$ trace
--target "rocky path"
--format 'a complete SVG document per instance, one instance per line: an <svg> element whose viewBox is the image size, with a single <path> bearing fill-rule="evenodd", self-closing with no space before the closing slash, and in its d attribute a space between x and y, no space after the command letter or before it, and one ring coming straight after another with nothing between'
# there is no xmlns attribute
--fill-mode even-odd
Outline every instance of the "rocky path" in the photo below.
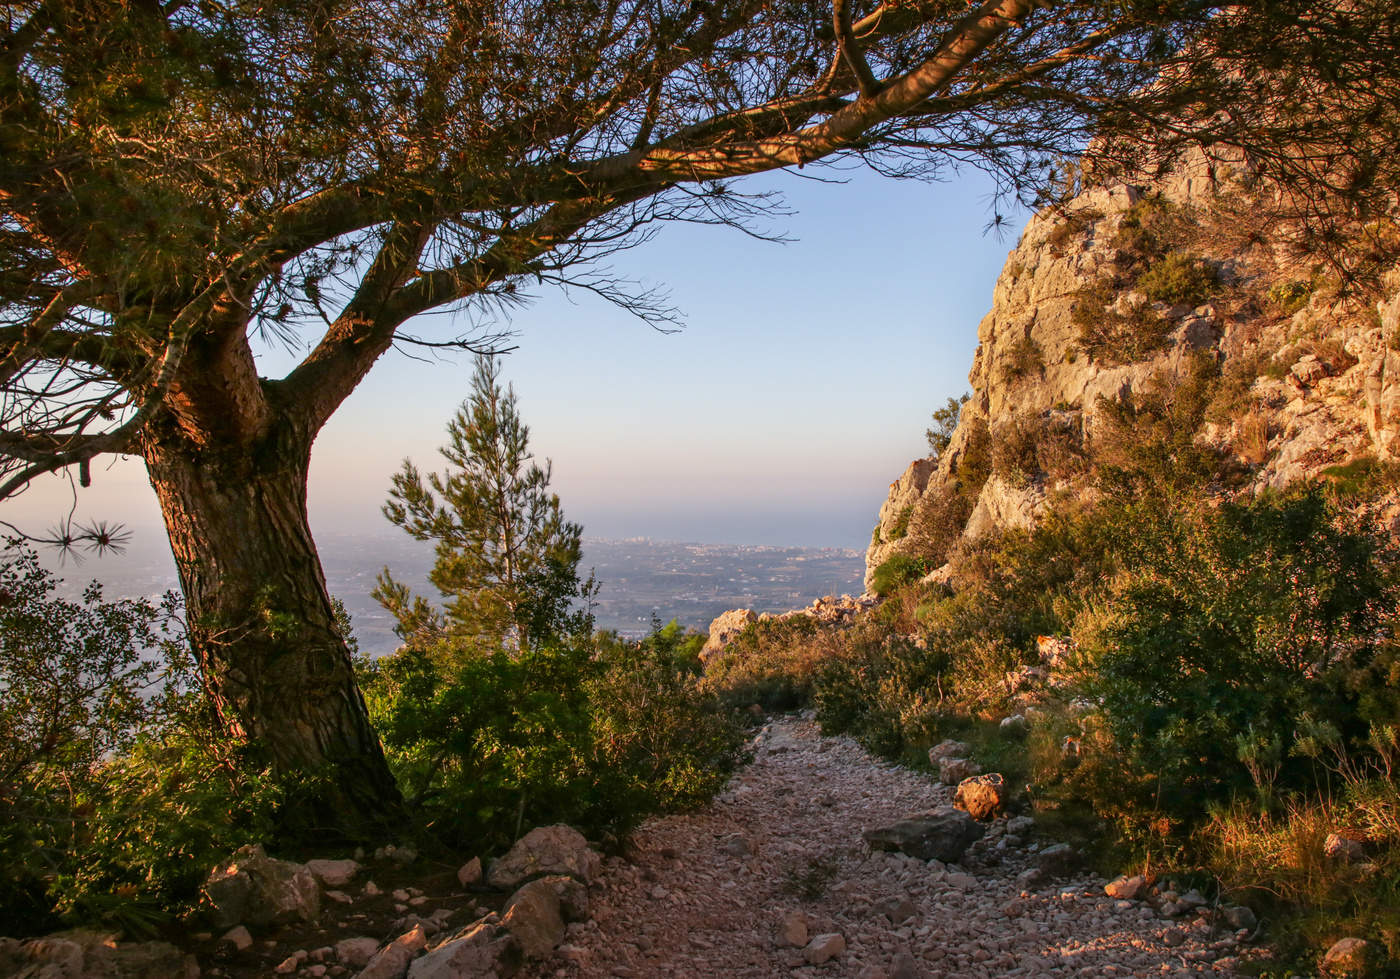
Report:
<svg viewBox="0 0 1400 979"><path fill-rule="evenodd" d="M877 977L1168 976L1229 973L1235 934L1212 927L1206 917L1170 920L1146 902L1109 899L1102 880L1074 876L1032 884L1025 873L1043 844L1008 833L1006 820L997 821L959 866L869 850L860 832L951 802L952 790L920 774L876 760L847 738L822 738L810 718L777 719L758 736L755 761L706 810L651 821L638 832L631 860L609 859L593 892L591 922L573 926L559 956L532 974L539 977Z"/></svg>

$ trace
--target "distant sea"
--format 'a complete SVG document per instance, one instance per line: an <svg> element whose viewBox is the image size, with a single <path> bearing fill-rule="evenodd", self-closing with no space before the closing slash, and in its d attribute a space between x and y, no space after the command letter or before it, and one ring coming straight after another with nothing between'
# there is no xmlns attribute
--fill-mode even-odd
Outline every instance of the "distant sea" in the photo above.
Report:
<svg viewBox="0 0 1400 979"><path fill-rule="evenodd" d="M634 638L649 633L654 618L664 623L674 618L684 627L704 631L715 616L734 607L776 612L803 607L825 595L860 594L864 569L864 552L852 549L694 543L634 538L621 540L585 538L581 574L595 573L601 585L595 612L597 626ZM320 533L317 542L330 591L347 606L361 650L375 656L391 652L398 644L389 615L369 596L380 570L388 566L396 578L433 600L438 597L425 579L432 562L431 546L402 535L379 531L361 534ZM136 532L123 554L72 560L48 554L44 559L64 580L63 593L76 596L94 577L103 582L107 598L157 596L178 585L173 563L163 536L153 532Z"/></svg>

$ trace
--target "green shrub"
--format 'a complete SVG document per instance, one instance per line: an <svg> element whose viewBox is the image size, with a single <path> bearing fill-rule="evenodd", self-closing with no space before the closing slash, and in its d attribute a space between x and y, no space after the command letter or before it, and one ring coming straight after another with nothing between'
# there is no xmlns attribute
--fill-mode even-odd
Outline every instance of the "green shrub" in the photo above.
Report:
<svg viewBox="0 0 1400 979"><path fill-rule="evenodd" d="M831 652L831 635L810 616L796 615L788 618L771 618L754 622L706 664L705 685L716 692L723 704L738 708L756 704L769 711L793 710L810 702L813 680L822 660Z"/></svg>
<svg viewBox="0 0 1400 979"><path fill-rule="evenodd" d="M1005 359L1001 366L1001 374L1003 382L1010 384L1026 377L1041 373L1044 367L1044 354L1039 344L1031 336L1024 336L1012 343L1007 349Z"/></svg>
<svg viewBox="0 0 1400 979"><path fill-rule="evenodd" d="M1218 289L1219 279L1214 267L1201 258L1178 252L1169 252L1159 260L1152 263L1136 282L1136 286L1151 302L1195 306L1199 305Z"/></svg>
<svg viewBox="0 0 1400 979"><path fill-rule="evenodd" d="M1140 199L1123 214L1113 240L1113 246L1122 252L1130 265L1140 268L1159 258L1181 241L1188 218L1179 207L1157 193Z"/></svg>
<svg viewBox="0 0 1400 979"><path fill-rule="evenodd" d="M932 458L940 457L949 445L961 414L962 405L970 399L970 395L965 393L961 398L948 398L946 404L932 413L932 425L925 432Z"/></svg>
<svg viewBox="0 0 1400 979"><path fill-rule="evenodd" d="M1277 283L1268 290L1267 297L1270 303L1276 307L1285 315L1291 315L1306 306L1310 299L1312 290L1310 282L1301 280Z"/></svg>
<svg viewBox="0 0 1400 979"><path fill-rule="evenodd" d="M668 628L639 645L604 638L596 644L555 644L527 650L444 655L409 647L389 657L357 664L366 698L400 786L425 825L448 845L496 848L510 843L524 827L565 821L589 834L624 834L651 812L695 804L711 796L737 764L740 738L737 726L698 682L694 642Z"/></svg>
<svg viewBox="0 0 1400 979"><path fill-rule="evenodd" d="M1165 347L1171 332L1171 325L1163 316L1146 307L1124 314L1110 308L1116 299L1116 291L1110 283L1104 281L1078 291L1071 313L1071 320L1076 325L1078 342L1093 359L1112 365L1129 363L1145 359Z"/></svg>
<svg viewBox="0 0 1400 979"><path fill-rule="evenodd" d="M11 541L0 561L0 778L0 916L10 934L36 933L60 924L95 924L143 932L192 906L208 869L242 843L276 838L281 800L292 787L249 769L236 742L223 737L196 679L194 666L176 625L179 608L172 594L159 607L146 600L107 601L96 582L76 602L57 598L58 583L31 551Z"/></svg>
<svg viewBox="0 0 1400 979"><path fill-rule="evenodd" d="M875 594L882 596L889 595L899 586L919 580L931 570L927 560L922 557L910 554L899 553L890 556L877 567L872 577L872 589Z"/></svg>
<svg viewBox="0 0 1400 979"><path fill-rule="evenodd" d="M1198 433L1217 392L1218 366L1209 355L1197 355L1183 364L1180 369L1158 371L1143 388L1113 401L1101 396L1096 406L1098 418L1090 448L1095 485L1104 492L1122 498L1160 498L1198 493L1209 484L1233 476L1226 455L1214 447L1198 441Z"/></svg>
<svg viewBox="0 0 1400 979"><path fill-rule="evenodd" d="M1127 561L1092 620L1075 634L1093 667L1091 687L1126 765L1157 782L1157 805L1183 819L1201 815L1204 800L1253 790L1245 743L1271 745L1281 753L1273 779L1303 785L1313 771L1288 753L1306 717L1356 718L1349 736L1365 735L1354 697L1338 687L1362 664L1369 662L1382 615L1400 596L1379 534L1342 515L1315 489L1299 495L1168 511L1160 522L1141 522Z"/></svg>
<svg viewBox="0 0 1400 979"><path fill-rule="evenodd" d="M900 510L890 530L889 540L893 541L901 539L906 536L914 509L914 505L910 504Z"/></svg>

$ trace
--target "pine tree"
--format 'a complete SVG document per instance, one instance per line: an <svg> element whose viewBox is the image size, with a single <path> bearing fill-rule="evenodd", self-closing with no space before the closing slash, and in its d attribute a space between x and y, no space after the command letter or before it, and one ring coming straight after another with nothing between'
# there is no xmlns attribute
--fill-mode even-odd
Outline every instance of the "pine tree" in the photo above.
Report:
<svg viewBox="0 0 1400 979"><path fill-rule="evenodd" d="M439 450L450 465L443 473L424 478L409 459L393 478L390 497L382 512L416 539L436 541L436 560L428 579L447 601L441 611L394 579L387 568L381 573L373 596L398 619L397 631L409 644L462 650L508 643L531 649L554 636L592 629L590 613L574 611L574 599L592 596L594 580L578 581L582 526L565 521L557 494L550 493L551 465L538 466L529 450L529 429L520 418L513 387L501 388L499 361L485 354L476 358L471 395L448 424L448 444Z"/></svg>

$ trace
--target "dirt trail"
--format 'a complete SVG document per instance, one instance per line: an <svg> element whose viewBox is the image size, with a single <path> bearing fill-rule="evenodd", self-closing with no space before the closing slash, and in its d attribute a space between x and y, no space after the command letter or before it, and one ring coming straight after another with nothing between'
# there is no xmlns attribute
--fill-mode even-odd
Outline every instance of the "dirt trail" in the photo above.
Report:
<svg viewBox="0 0 1400 979"><path fill-rule="evenodd" d="M755 761L704 811L652 820L638 831L630 860L610 859L593 894L591 922L574 926L558 957L534 975L566 977L878 977L1145 976L1229 974L1234 937L1205 924L1166 920L1147 903L1115 901L1105 896L1101 879L1077 876L1027 888L1017 877L1028 867L1038 842L1007 835L1001 820L959 867L869 850L860 832L951 802L952 790L919 773L880 762L847 738L822 738L810 717L777 719L758 736ZM846 949L821 965L809 965L808 952L780 940L784 920L798 935L840 934Z"/></svg>

